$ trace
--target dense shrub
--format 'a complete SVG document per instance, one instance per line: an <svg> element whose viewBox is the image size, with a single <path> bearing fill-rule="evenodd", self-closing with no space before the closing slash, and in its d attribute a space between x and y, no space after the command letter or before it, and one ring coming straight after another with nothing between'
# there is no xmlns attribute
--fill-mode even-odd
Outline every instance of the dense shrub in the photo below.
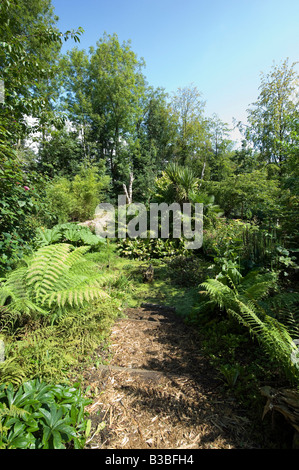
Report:
<svg viewBox="0 0 299 470"><path fill-rule="evenodd" d="M27 174L20 171L16 162L12 159L6 159L6 165L0 166L0 179L1 187L0 210L1 215L0 220L0 271L13 269L17 261L30 251L31 247L31 241L34 236L36 228L42 223L51 223L54 219L51 209L46 203L43 192L45 181L41 176L35 173Z"/></svg>
<svg viewBox="0 0 299 470"><path fill-rule="evenodd" d="M63 223L71 221L82 221L93 218L97 206L102 200L103 196L103 192L108 190L110 182L110 178L106 176L103 168L89 165L82 165L80 172L71 180L64 177L56 177L48 184L46 192L47 201L51 210L55 215L58 223Z"/></svg>

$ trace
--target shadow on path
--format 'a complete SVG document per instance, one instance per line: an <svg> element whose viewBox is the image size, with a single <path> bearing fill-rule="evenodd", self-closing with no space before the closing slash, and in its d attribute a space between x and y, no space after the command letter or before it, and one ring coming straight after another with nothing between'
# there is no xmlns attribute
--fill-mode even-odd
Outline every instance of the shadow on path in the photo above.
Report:
<svg viewBox="0 0 299 470"><path fill-rule="evenodd" d="M219 392L220 381L206 358L201 355L200 339L192 328L186 325L175 313L174 309L157 305L146 304L141 307L128 309L126 318L116 321L111 334L111 349L112 361L107 365L94 368L87 372L87 380L93 389L100 391L89 409L95 430L100 422L105 422L105 429L95 435L88 444L87 448L118 449L161 449L252 448L257 447L251 442L249 421L238 409L233 399L229 400Z"/></svg>

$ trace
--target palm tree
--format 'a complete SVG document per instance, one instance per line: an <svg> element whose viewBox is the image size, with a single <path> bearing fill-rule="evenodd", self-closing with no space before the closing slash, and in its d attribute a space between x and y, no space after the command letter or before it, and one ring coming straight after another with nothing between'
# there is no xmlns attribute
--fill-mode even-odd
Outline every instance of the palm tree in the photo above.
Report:
<svg viewBox="0 0 299 470"><path fill-rule="evenodd" d="M181 166L175 162L171 162L165 170L165 174L169 180L169 187L168 189L172 199L172 200L168 202L177 202L180 204L185 203L190 201L189 195L197 191L199 181L195 176L193 172L190 168Z"/></svg>

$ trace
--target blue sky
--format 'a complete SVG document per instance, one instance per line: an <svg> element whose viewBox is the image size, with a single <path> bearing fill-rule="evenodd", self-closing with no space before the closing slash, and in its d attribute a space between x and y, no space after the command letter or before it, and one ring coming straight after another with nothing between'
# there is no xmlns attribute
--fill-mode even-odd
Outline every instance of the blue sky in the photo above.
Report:
<svg viewBox="0 0 299 470"><path fill-rule="evenodd" d="M258 98L261 72L268 73L273 63L279 64L288 57L290 64L299 60L299 0L51 0L59 19L58 26L62 32L82 26L85 32L78 47L88 50L90 46L94 46L104 33L117 34L120 42L131 40L131 48L139 58L143 57L146 64L144 72L150 85L164 88L170 94L178 88L192 84L197 87L206 103L206 115L211 116L214 112L224 121L231 125L233 118L246 122L246 109ZM64 51L75 46L74 41L68 41L63 48Z"/></svg>

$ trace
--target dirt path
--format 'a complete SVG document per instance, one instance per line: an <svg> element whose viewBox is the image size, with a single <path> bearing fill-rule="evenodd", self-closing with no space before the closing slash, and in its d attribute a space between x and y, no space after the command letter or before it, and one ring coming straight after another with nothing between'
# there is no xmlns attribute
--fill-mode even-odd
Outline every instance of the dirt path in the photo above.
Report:
<svg viewBox="0 0 299 470"><path fill-rule="evenodd" d="M204 357L200 354L200 343L194 331L183 323L170 308L150 305L140 308L126 310L127 318L117 321L112 330L110 351L112 359L108 366L100 366L87 371L85 378L94 391L95 397L88 410L92 421L92 434L85 448L114 449L169 449L252 448L256 446L250 441L250 422L237 406L233 399L227 399L219 391L220 382ZM106 424L105 429L97 432L98 426L103 420Z"/></svg>

